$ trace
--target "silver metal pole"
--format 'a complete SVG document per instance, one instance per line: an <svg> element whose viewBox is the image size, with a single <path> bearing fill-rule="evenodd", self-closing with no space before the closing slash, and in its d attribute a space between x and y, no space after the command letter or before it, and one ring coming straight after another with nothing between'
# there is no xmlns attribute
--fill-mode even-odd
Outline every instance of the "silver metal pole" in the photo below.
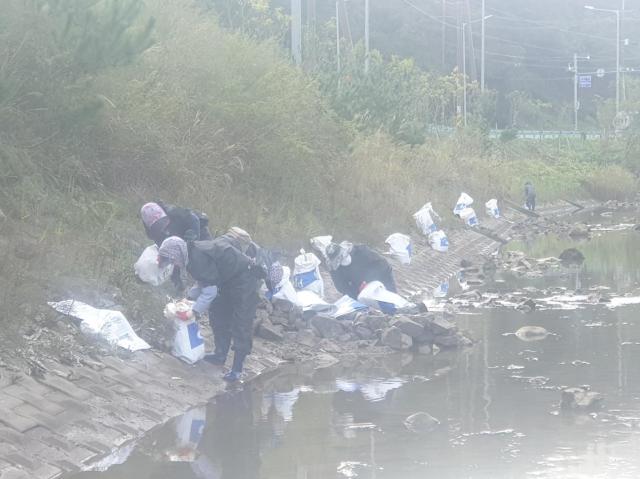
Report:
<svg viewBox="0 0 640 479"><path fill-rule="evenodd" d="M369 70L370 48L370 38L369 34L370 22L369 24L370 17L369 0L365 0L365 65L364 69L367 74Z"/></svg>
<svg viewBox="0 0 640 479"><path fill-rule="evenodd" d="M482 0L482 12L481 35L481 92L485 92L485 0Z"/></svg>
<svg viewBox="0 0 640 479"><path fill-rule="evenodd" d="M616 32L616 114L618 114L620 109L620 10L616 10L617 31Z"/></svg>
<svg viewBox="0 0 640 479"><path fill-rule="evenodd" d="M579 106L578 101L578 58L577 53L574 53L574 60L573 64L574 74L574 131L578 131L578 110Z"/></svg>
<svg viewBox="0 0 640 479"><path fill-rule="evenodd" d="M341 66L341 60L340 37L340 27L339 4L339 0L336 0L336 38L337 72L340 76Z"/></svg>
<svg viewBox="0 0 640 479"><path fill-rule="evenodd" d="M291 43L292 55L296 64L301 66L302 60L302 7L301 0L291 0Z"/></svg>
<svg viewBox="0 0 640 479"><path fill-rule="evenodd" d="M463 121L465 128L467 125L467 84L466 61L466 27L467 23L462 23L462 52L463 74Z"/></svg>

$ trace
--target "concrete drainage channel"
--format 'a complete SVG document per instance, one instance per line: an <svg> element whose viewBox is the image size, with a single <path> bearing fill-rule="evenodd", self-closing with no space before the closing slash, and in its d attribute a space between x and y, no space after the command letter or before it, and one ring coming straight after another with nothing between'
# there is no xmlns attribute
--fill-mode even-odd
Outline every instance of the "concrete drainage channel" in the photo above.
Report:
<svg viewBox="0 0 640 479"><path fill-rule="evenodd" d="M78 367L70 367L60 363L47 364L48 372L36 378L23 374L13 374L11 384L0 390L0 479L54 479L76 471L90 469L96 464L107 465L122 447L140 437L153 428L225 391L219 368L204 362L189 367L167 353L147 351L128 355L125 359L114 356L102 357L99 363ZM449 233L451 246L448 253L438 253L429 248L425 239L414 239L416 252L410 266L394 265L399 289L406 296L423 296L458 273L463 259L476 263L497 249L499 242L471 230L458 230ZM340 352L323 350L319 344L297 345L295 355L290 348L257 338L253 354L248 361L249 380L269 372L294 359L325 363L339 357ZM485 221L484 227L506 238L514 225L523 220L519 213L508 212L505 219ZM562 205L541 209L544 216L565 216L574 210L573 206Z"/></svg>

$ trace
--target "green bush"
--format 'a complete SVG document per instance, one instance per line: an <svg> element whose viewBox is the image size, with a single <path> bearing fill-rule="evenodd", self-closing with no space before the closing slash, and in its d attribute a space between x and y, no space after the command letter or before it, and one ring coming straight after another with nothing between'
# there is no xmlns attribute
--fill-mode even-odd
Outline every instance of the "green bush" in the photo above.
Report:
<svg viewBox="0 0 640 479"><path fill-rule="evenodd" d="M584 185L585 189L595 198L599 200L609 200L613 199L622 200L627 200L632 199L637 195L638 181L636 177L627 170L620 166L616 165L611 165L598 170L593 173L585 180Z"/></svg>

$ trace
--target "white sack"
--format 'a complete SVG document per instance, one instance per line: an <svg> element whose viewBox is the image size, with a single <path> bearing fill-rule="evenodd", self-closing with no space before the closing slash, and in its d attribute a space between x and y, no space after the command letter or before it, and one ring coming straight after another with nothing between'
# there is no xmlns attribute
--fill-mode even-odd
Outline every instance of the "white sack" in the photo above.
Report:
<svg viewBox="0 0 640 479"><path fill-rule="evenodd" d="M205 357L205 348L204 341L200 333L198 324L194 319L186 320L179 319L176 314L179 311L191 310L191 306L190 302L182 302L176 303L170 302L165 308L165 317L174 321L175 335L171 353L176 357L188 364L193 364Z"/></svg>
<svg viewBox="0 0 640 479"><path fill-rule="evenodd" d="M439 252L447 252L449 247L449 243L448 239L446 235L443 230L439 230L429 235L429 244L431 248Z"/></svg>
<svg viewBox="0 0 640 479"><path fill-rule="evenodd" d="M286 266L282 266L283 272L281 281L275 286L273 292L272 296L272 300L277 299L287 301L297 306L302 306L298 298L298 295L293 285L290 280L290 276L291 272L290 268Z"/></svg>
<svg viewBox="0 0 640 479"><path fill-rule="evenodd" d="M467 194L463 192L458 199L455 207L453 211L453 213L458 215L466 208L473 204L473 198L472 198Z"/></svg>
<svg viewBox="0 0 640 479"><path fill-rule="evenodd" d="M66 300L59 302L48 302L48 305L60 313L80 319L81 321L80 327L83 333L98 336L110 343L131 351L150 349L150 346L136 334L123 314L119 311L98 309L81 302L73 300Z"/></svg>
<svg viewBox="0 0 640 479"><path fill-rule="evenodd" d="M473 208L464 208L460 213L460 217L468 226L473 227L478 226L479 224L476 213Z"/></svg>
<svg viewBox="0 0 640 479"><path fill-rule="evenodd" d="M136 262L134 266L134 270L136 274L143 282L148 283L154 286L159 286L169 279L173 272L173 264L168 264L165 268L160 268L157 261L158 255L158 246L154 244L147 247Z"/></svg>
<svg viewBox="0 0 640 479"><path fill-rule="evenodd" d="M419 229L424 235L428 235L432 232L437 230L433 217L439 218L433 209L432 204L428 202L417 212L413 216Z"/></svg>
<svg viewBox="0 0 640 479"><path fill-rule="evenodd" d="M358 302L366 305L387 314L394 314L400 310L415 307L415 305L397 294L389 291L385 287L380 281L374 281L367 284L360 293L358 297Z"/></svg>
<svg viewBox="0 0 640 479"><path fill-rule="evenodd" d="M294 265L293 278L292 282L296 290L307 290L312 291L317 294L322 298L324 297L324 282L320 273L319 266L321 263L319 258L313 253L307 253L301 249L301 254L296 257L294 261Z"/></svg>
<svg viewBox="0 0 640 479"><path fill-rule="evenodd" d="M411 261L412 247L411 238L407 235L399 233L394 233L388 237L385 241L390 247L389 253L398 259L403 264L409 265Z"/></svg>
<svg viewBox="0 0 640 479"><path fill-rule="evenodd" d="M500 210L498 206L498 202L497 199L491 199L485 203L486 211L487 215L488 215L494 218L500 218Z"/></svg>

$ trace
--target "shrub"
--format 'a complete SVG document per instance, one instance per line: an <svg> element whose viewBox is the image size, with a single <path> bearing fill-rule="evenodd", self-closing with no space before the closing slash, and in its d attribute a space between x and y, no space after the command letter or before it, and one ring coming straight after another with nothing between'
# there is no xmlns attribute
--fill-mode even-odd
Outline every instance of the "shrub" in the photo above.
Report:
<svg viewBox="0 0 640 479"><path fill-rule="evenodd" d="M584 182L585 189L595 198L601 200L609 200L613 199L622 200L626 200L634 198L637 193L638 183L637 178L627 170L620 166L616 165L611 165L596 171L589 176Z"/></svg>

